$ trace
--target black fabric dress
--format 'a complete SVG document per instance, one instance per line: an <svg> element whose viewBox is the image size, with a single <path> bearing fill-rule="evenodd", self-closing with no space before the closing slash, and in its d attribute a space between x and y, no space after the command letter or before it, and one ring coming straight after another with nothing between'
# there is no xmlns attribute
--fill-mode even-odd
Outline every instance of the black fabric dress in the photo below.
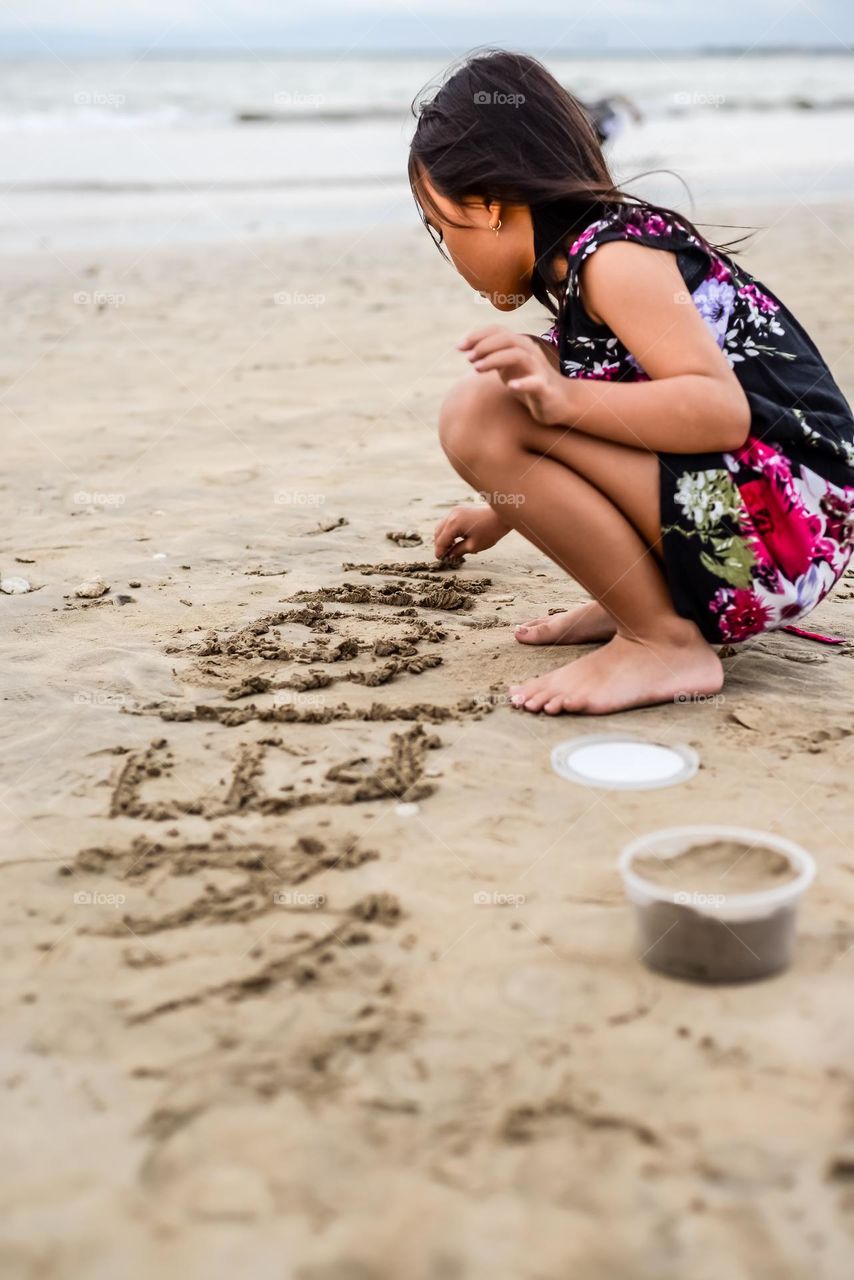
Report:
<svg viewBox="0 0 854 1280"><path fill-rule="evenodd" d="M854 554L854 416L812 339L779 298L720 250L711 252L681 222L648 206L614 206L586 228L570 247L562 321L542 336L556 344L564 376L619 381L647 381L649 376L608 326L595 323L584 308L578 287L581 264L603 243L625 239L675 253L685 287L743 387L751 408L750 434L745 446L733 452L659 453L663 561L676 611L696 622L707 641L732 642L795 622L810 612L837 582Z"/></svg>

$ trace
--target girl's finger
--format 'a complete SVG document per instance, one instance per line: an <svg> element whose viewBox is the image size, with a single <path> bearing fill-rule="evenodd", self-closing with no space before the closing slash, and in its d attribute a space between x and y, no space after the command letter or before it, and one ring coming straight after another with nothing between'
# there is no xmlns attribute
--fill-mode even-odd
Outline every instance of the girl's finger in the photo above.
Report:
<svg viewBox="0 0 854 1280"><path fill-rule="evenodd" d="M483 338L471 348L467 353L469 360L473 362L485 355L500 349L508 349L525 350L525 335L516 334L499 328L493 333Z"/></svg>
<svg viewBox="0 0 854 1280"><path fill-rule="evenodd" d="M497 325L488 326L472 331L459 340L457 344L458 349L465 350L479 341L480 339L493 332L506 332Z"/></svg>
<svg viewBox="0 0 854 1280"><path fill-rule="evenodd" d="M517 349L504 349L486 356L475 363L473 367L479 373L484 373L493 370L503 370L514 373L516 377L521 378L530 374L530 370L526 366Z"/></svg>
<svg viewBox="0 0 854 1280"><path fill-rule="evenodd" d="M436 540L437 555L441 558L451 549L456 539L464 534L464 530L460 528L457 520L448 520L447 526Z"/></svg>

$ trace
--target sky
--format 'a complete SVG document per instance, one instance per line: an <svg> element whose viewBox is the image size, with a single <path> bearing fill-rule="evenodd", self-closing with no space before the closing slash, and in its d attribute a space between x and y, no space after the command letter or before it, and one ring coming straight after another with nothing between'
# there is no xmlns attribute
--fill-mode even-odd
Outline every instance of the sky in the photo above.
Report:
<svg viewBox="0 0 854 1280"><path fill-rule="evenodd" d="M363 0L166 0L4 0L0 20L0 56L56 56L150 50L152 55L185 50L227 50L237 53L258 50L308 51L325 49L361 51L402 49L459 52L476 45L494 44L536 51L609 53L706 47L826 46L842 54L854 50L854 2L850 0L719 0L705 6L694 0L537 0L530 6L511 0Z"/></svg>

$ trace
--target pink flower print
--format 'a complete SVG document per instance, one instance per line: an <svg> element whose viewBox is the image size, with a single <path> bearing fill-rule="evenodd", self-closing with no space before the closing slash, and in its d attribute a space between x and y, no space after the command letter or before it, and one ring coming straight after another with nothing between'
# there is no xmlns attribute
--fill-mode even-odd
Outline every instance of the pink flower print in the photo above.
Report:
<svg viewBox="0 0 854 1280"><path fill-rule="evenodd" d="M715 256L712 260L712 265L711 270L707 279L712 279L721 283L725 283L731 281L732 277L732 273L721 258Z"/></svg>
<svg viewBox="0 0 854 1280"><path fill-rule="evenodd" d="M793 582L806 572L815 558L816 544L821 532L821 519L808 513L800 502L790 506L786 505L778 488L766 478L759 478L739 486L741 497L750 514L751 520L767 551L786 579Z"/></svg>
<svg viewBox="0 0 854 1280"><path fill-rule="evenodd" d="M826 535L838 543L846 543L854 539L854 489L837 493L827 490L819 502L826 521L825 528Z"/></svg>
<svg viewBox="0 0 854 1280"><path fill-rule="evenodd" d="M569 250L569 256L574 256L584 244L588 242L594 236L596 228L598 224L592 224L574 241Z"/></svg>
<svg viewBox="0 0 854 1280"><path fill-rule="evenodd" d="M603 380L613 380L618 372L620 367L619 362L595 362L592 368L581 370L577 376L581 378Z"/></svg>
<svg viewBox="0 0 854 1280"><path fill-rule="evenodd" d="M749 436L745 445L733 451L731 455L739 466L743 466L778 478L783 481L791 480L791 467L789 461L780 450L763 442L755 437Z"/></svg>
<svg viewBox="0 0 854 1280"><path fill-rule="evenodd" d="M753 590L740 588L719 589L709 607L715 612L720 613L720 629L724 638L737 642L760 633L767 628L772 619L772 614L770 609Z"/></svg>
<svg viewBox="0 0 854 1280"><path fill-rule="evenodd" d="M641 230L631 224L627 224L625 228L627 234L632 235L639 238L642 234Z"/></svg>
<svg viewBox="0 0 854 1280"><path fill-rule="evenodd" d="M779 309L779 304L765 294L760 291L755 283L749 283L739 288L738 293L740 297L746 298L759 310L765 313L776 313Z"/></svg>
<svg viewBox="0 0 854 1280"><path fill-rule="evenodd" d="M660 215L652 214L646 220L644 224L644 229L648 235L659 236L667 233L670 229L668 225Z"/></svg>

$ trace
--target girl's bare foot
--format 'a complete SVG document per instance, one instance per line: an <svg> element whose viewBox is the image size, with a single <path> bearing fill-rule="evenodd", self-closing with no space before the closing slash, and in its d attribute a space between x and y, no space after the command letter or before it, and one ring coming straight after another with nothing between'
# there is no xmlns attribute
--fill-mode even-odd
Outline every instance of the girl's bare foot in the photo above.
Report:
<svg viewBox="0 0 854 1280"><path fill-rule="evenodd" d="M519 643L536 645L557 644L586 644L610 639L616 633L616 624L611 614L596 600L564 612L539 618L525 624L521 624L514 629L514 637Z"/></svg>
<svg viewBox="0 0 854 1280"><path fill-rule="evenodd" d="M668 636L654 639L631 639L618 634L601 648L547 674L510 688L510 700L515 707L534 712L559 713L605 714L631 708L716 693L723 685L723 670L717 655L692 623L687 622Z"/></svg>

